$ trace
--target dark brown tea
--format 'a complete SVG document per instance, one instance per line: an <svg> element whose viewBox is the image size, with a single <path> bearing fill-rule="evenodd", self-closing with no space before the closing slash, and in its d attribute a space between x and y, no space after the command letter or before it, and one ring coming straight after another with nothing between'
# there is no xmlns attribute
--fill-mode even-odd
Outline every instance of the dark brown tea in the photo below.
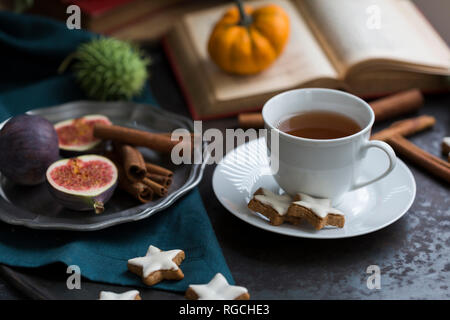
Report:
<svg viewBox="0 0 450 320"><path fill-rule="evenodd" d="M342 114L328 111L308 111L289 116L289 117L279 122L278 129L286 133L294 136L312 139L336 139L352 135L360 131L361 127L352 119Z"/></svg>

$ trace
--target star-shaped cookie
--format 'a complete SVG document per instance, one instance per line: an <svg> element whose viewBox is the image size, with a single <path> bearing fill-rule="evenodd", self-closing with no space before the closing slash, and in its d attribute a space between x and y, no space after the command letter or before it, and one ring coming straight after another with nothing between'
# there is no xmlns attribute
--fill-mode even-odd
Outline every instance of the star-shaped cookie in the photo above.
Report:
<svg viewBox="0 0 450 320"><path fill-rule="evenodd" d="M286 194L282 195L275 194L269 190L263 188L259 188L254 194L252 199L248 204L248 208L265 216L269 219L271 224L276 226L282 224L286 219L286 214L292 200L290 196Z"/></svg>
<svg viewBox="0 0 450 320"><path fill-rule="evenodd" d="M163 251L154 246L150 245L146 255L143 257L139 257L128 260L128 270L142 277L142 280L146 285L151 286L165 279L170 280L180 280L184 278L184 275L179 266L186 256L183 250L175 250Z"/></svg>
<svg viewBox="0 0 450 320"><path fill-rule="evenodd" d="M229 285L226 279L221 273L217 273L214 277L208 284L200 285L189 285L189 286L185 294L186 298L192 300L249 300L250 296L246 288L238 286Z"/></svg>
<svg viewBox="0 0 450 320"><path fill-rule="evenodd" d="M106 291L101 291L100 293L99 300L141 300L140 294L139 291L135 290L131 290L123 293L117 293Z"/></svg>
<svg viewBox="0 0 450 320"><path fill-rule="evenodd" d="M331 225L341 228L345 225L345 217L342 212L332 207L329 199L324 198L322 199L313 197L302 193L298 193L289 207L287 214L288 217L295 217L299 219L304 219L314 226L317 231L327 225Z"/></svg>

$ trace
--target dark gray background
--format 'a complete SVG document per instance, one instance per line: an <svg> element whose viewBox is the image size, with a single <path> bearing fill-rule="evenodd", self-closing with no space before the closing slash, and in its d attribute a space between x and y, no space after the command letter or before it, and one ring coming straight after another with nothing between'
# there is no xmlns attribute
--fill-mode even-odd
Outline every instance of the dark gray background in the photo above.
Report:
<svg viewBox="0 0 450 320"><path fill-rule="evenodd" d="M355 238L336 240L311 240L294 238L267 232L249 225L230 214L222 207L212 192L211 179L214 167L209 166L199 187L206 208L228 264L237 283L247 287L253 299L450 299L450 190L449 185L439 181L407 162L413 173L417 184L417 195L412 207L404 217L392 225L375 233ZM124 291L124 288L91 283L83 279L81 290L67 290L65 283L66 275L64 266L58 264L42 268L32 269L0 267L0 299L42 298L61 299L95 299L100 290ZM148 48L153 60L151 85L156 98L164 108L188 116L184 103L161 48L156 44ZM442 137L450 135L450 121L449 116L450 94L427 96L425 106L419 113L434 115L438 121L434 129L411 137L411 142L440 157L440 144ZM428 1L416 0L418 4L448 42L448 21L447 16L450 2L443 0ZM369 290L366 285L367 277L366 268L373 263L381 267L381 290ZM183 299L182 295L154 290L144 290L144 298ZM225 119L205 123L203 128L216 127L222 129L236 127L236 119ZM375 125L374 132L388 126L390 122Z"/></svg>

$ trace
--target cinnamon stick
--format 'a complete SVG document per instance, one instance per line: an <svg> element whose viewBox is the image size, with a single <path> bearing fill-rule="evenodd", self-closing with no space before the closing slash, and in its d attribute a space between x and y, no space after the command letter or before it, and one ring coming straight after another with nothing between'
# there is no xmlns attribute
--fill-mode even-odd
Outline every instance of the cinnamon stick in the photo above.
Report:
<svg viewBox="0 0 450 320"><path fill-rule="evenodd" d="M450 183L450 165L441 159L432 155L418 147L403 137L405 136L413 134L433 126L436 121L434 117L428 116L421 116L419 117L400 121L393 123L390 127L372 135L371 139L376 140L382 140L390 144L399 156L409 159L412 162L422 167L427 171L436 176Z"/></svg>
<svg viewBox="0 0 450 320"><path fill-rule="evenodd" d="M375 121L381 121L401 115L413 112L419 109L423 105L424 99L422 94L420 90L416 89L412 89L410 90L404 91L382 98L373 101L369 103L373 110L375 115Z"/></svg>
<svg viewBox="0 0 450 320"><path fill-rule="evenodd" d="M413 134L424 130L431 127L435 124L436 120L435 118L431 116L424 115L417 117L395 122L391 126L372 135L371 138L373 140L382 140L384 141L391 137L399 135L402 136L408 136Z"/></svg>
<svg viewBox="0 0 450 320"><path fill-rule="evenodd" d="M172 132L165 132L163 133L156 133L159 135L165 136L171 138L172 136ZM201 135L194 133L190 132L189 135L191 139L194 139L196 137L201 136ZM181 138L180 139L181 141Z"/></svg>
<svg viewBox="0 0 450 320"><path fill-rule="evenodd" d="M150 187L141 182L135 182L119 180L119 184L118 187L122 190L133 196L133 197L137 199L142 203L146 203L150 201L152 201L154 192L153 191Z"/></svg>
<svg viewBox="0 0 450 320"><path fill-rule="evenodd" d="M145 131L114 125L107 125L99 123L95 123L93 133L94 137L105 140L111 140L130 145L137 146L142 146L159 152L170 153L172 149L180 141L173 141L167 136L163 134L158 134Z"/></svg>
<svg viewBox="0 0 450 320"><path fill-rule="evenodd" d="M147 172L144 158L139 150L129 145L120 145L119 148L119 153L121 157L126 176L128 177L128 179L135 182L140 181L146 176Z"/></svg>
<svg viewBox="0 0 450 320"><path fill-rule="evenodd" d="M169 188L172 183L172 178L171 178L167 176L151 173L147 173L146 177L151 180L167 188Z"/></svg>
<svg viewBox="0 0 450 320"><path fill-rule="evenodd" d="M156 174L169 177L170 179L173 175L173 173L171 170L167 169L155 164L149 163L148 162L145 164L146 166L147 173Z"/></svg>
<svg viewBox="0 0 450 320"><path fill-rule="evenodd" d="M375 100L369 103L375 115L375 121L377 122L381 121L418 110L423 104L424 99L420 90L416 89L412 89L404 91L385 97ZM238 119L239 127L244 128L264 128L264 122L261 112L256 112L254 113L242 113L238 115Z"/></svg>
<svg viewBox="0 0 450 320"><path fill-rule="evenodd" d="M154 193L161 197L162 197L166 196L168 192L167 188L156 182L148 178L144 178L141 182L148 186L152 189Z"/></svg>
<svg viewBox="0 0 450 320"><path fill-rule="evenodd" d="M152 200L154 192L150 187L141 182L136 182L130 181L127 177L124 169L121 164L115 163L118 169L118 187L122 190L128 193L138 200L142 203L146 203Z"/></svg>
<svg viewBox="0 0 450 320"><path fill-rule="evenodd" d="M392 146L396 153L403 157L420 166L438 178L442 179L448 183L450 183L450 167L448 163L437 157L428 153L401 136L395 136L388 138L387 142Z"/></svg>
<svg viewBox="0 0 450 320"><path fill-rule="evenodd" d="M144 162L144 166L146 169L146 173L142 179L138 181L133 181L129 179L126 173L123 157L120 156L116 153L109 153L108 156L117 166L119 173L119 188L129 193L142 202L146 201L148 196L148 201L152 200L153 196L156 195L163 197L167 195L169 186L171 185L172 181L173 172L158 165ZM114 149L117 150L123 149L124 146L117 143L114 144Z"/></svg>
<svg viewBox="0 0 450 320"><path fill-rule="evenodd" d="M409 141L404 138L400 140L398 137L400 136L395 136L386 140L389 144L392 138L393 139L397 141L397 144L401 142L404 147L408 147L409 148L415 153L420 154L428 158L433 161L437 164L439 165L450 169L450 163L447 162L438 157L431 154L419 147L418 147ZM406 142L402 141L404 140L408 141Z"/></svg>

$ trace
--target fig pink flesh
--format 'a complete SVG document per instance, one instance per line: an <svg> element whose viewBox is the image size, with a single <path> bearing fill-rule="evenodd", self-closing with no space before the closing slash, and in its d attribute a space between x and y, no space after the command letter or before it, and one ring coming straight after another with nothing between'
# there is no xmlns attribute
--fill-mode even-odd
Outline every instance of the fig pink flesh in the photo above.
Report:
<svg viewBox="0 0 450 320"><path fill-rule="evenodd" d="M54 168L50 174L51 178L55 183L64 188L75 191L85 191L103 187L112 181L114 174L114 170L111 165L103 161L97 160L84 161L80 159L71 159L65 164Z"/></svg>
<svg viewBox="0 0 450 320"><path fill-rule="evenodd" d="M106 124L110 124L110 122L104 119L96 119L88 120L84 118L80 118L74 120L69 124L56 129L57 135L58 135L59 145L63 145L80 146L98 140L93 135L93 130L94 124L99 123Z"/></svg>

